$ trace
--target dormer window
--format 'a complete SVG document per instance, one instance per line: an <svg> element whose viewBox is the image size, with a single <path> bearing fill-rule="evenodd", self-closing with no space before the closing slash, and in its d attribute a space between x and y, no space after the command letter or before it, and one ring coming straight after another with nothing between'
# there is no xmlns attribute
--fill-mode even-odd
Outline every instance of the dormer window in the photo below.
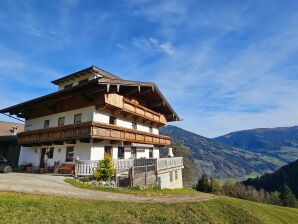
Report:
<svg viewBox="0 0 298 224"><path fill-rule="evenodd" d="M65 89L71 88L73 86L72 82L71 84L65 85L64 88Z"/></svg>
<svg viewBox="0 0 298 224"><path fill-rule="evenodd" d="M84 79L78 82L79 86L81 84L87 83L89 81L88 78L86 79Z"/></svg>
<svg viewBox="0 0 298 224"><path fill-rule="evenodd" d="M49 128L50 124L50 120L45 120L44 123L44 128Z"/></svg>

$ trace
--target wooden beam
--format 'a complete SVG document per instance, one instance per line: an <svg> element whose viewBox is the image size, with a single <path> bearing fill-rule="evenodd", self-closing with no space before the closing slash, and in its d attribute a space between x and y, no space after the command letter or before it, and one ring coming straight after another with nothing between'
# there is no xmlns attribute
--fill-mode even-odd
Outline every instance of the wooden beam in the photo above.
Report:
<svg viewBox="0 0 298 224"><path fill-rule="evenodd" d="M80 139L80 142L85 143L90 143L91 139L89 138L87 139Z"/></svg>
<svg viewBox="0 0 298 224"><path fill-rule="evenodd" d="M70 140L65 140L65 144L76 144L76 140L74 139Z"/></svg>
<svg viewBox="0 0 298 224"><path fill-rule="evenodd" d="M62 141L55 141L54 140L53 145L63 145L65 143Z"/></svg>
<svg viewBox="0 0 298 224"><path fill-rule="evenodd" d="M93 138L93 140L92 138L93 143L99 143L104 141L104 139Z"/></svg>

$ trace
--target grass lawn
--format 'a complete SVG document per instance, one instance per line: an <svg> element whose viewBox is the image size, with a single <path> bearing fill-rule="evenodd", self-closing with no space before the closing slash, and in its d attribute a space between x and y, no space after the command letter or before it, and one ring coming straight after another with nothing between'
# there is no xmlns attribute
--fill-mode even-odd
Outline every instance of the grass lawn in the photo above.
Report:
<svg viewBox="0 0 298 224"><path fill-rule="evenodd" d="M64 181L76 187L81 188L108 192L121 193L132 194L142 196L148 196L161 195L159 196L166 195L173 195L177 196L182 195L180 196L190 195L194 195L205 194L189 188L175 189L165 189L161 190L157 188L150 188L142 190L143 189L135 188L115 188L100 186L84 183L80 183L70 178L68 178Z"/></svg>
<svg viewBox="0 0 298 224"><path fill-rule="evenodd" d="M59 197L0 192L0 223L12 224L25 223L115 223L172 223L243 223L247 224L252 223L256 224L261 223L276 224L281 223L294 224L298 223L298 209L288 208L256 203L237 199L227 198L221 198L203 202L181 203L170 204L156 203L139 203L125 202L97 201L73 199Z"/></svg>

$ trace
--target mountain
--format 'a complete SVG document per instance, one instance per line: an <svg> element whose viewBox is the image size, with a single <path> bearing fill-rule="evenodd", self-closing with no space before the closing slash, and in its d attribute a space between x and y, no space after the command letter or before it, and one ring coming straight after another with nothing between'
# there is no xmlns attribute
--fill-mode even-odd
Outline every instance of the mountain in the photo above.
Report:
<svg viewBox="0 0 298 224"><path fill-rule="evenodd" d="M284 184L291 188L297 199L298 197L298 160L295 161L282 167L278 170L273 173L267 174L265 174L260 177L254 178L255 179L250 178L247 180L243 182L243 184L253 186L258 189L263 189L267 191L280 191Z"/></svg>
<svg viewBox="0 0 298 224"><path fill-rule="evenodd" d="M225 178L245 176L255 172L261 173L273 171L280 167L284 163L271 157L260 154L239 149L217 142L213 140L174 126L169 125L162 129L161 129L160 133L166 135L171 136L174 142L179 142L180 146L186 147L191 149L191 155L187 156L199 174L205 173L215 178ZM174 145L173 148L178 147Z"/></svg>
<svg viewBox="0 0 298 224"><path fill-rule="evenodd" d="M286 163L292 162L298 158L298 125L293 127L266 128L253 129L235 132L230 133L213 139L214 141L245 150L260 153L272 157L276 158Z"/></svg>

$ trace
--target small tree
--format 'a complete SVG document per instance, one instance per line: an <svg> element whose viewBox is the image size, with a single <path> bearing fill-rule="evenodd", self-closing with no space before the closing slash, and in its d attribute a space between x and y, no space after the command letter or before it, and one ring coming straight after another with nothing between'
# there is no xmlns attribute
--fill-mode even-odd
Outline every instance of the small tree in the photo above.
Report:
<svg viewBox="0 0 298 224"><path fill-rule="evenodd" d="M207 174L203 174L199 180L198 181L196 185L196 190L204 192L210 192L209 179Z"/></svg>
<svg viewBox="0 0 298 224"><path fill-rule="evenodd" d="M280 196L281 201L283 205L284 206L291 207L295 207L296 205L296 199L291 189L286 185L284 185L281 191Z"/></svg>
<svg viewBox="0 0 298 224"><path fill-rule="evenodd" d="M105 155L104 159L100 161L99 162L99 166L94 173L94 177L98 180L109 181L113 180L112 179L115 174L115 172L112 161L111 156L107 155Z"/></svg>

